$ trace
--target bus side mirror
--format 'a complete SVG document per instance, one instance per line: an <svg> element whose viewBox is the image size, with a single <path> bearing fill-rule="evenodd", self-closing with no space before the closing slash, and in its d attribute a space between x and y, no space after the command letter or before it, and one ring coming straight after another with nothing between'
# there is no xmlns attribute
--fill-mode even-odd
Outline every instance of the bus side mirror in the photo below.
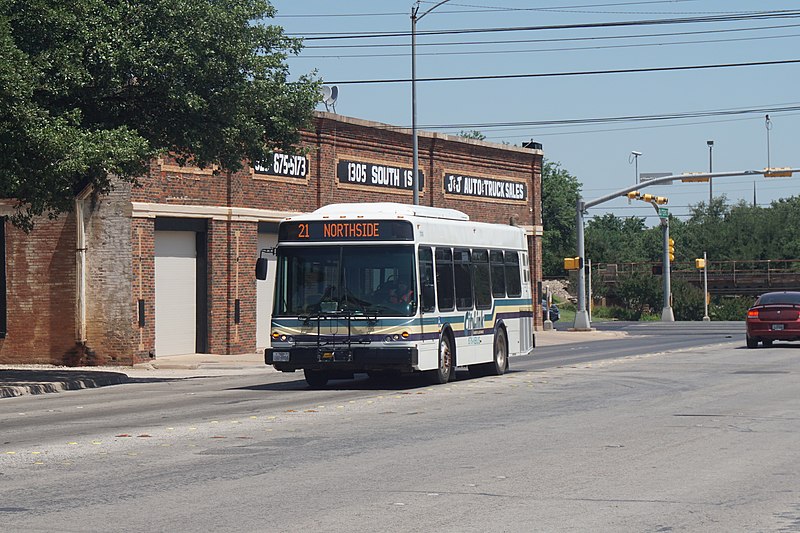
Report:
<svg viewBox="0 0 800 533"><path fill-rule="evenodd" d="M263 257L258 257L256 264L256 278L259 280L266 280L267 276L268 267L268 263L267 258Z"/></svg>

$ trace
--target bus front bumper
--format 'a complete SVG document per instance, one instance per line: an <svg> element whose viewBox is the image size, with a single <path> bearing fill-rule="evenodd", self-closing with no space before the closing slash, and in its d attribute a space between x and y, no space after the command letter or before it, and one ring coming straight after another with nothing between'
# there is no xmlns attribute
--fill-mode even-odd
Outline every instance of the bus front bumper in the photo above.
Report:
<svg viewBox="0 0 800 533"><path fill-rule="evenodd" d="M392 369L408 371L414 370L418 365L418 351L416 347L408 347L376 348L351 346L319 347L269 348L265 349L265 364L274 366L277 370L290 372L301 369L323 369L349 371L353 372L383 369Z"/></svg>

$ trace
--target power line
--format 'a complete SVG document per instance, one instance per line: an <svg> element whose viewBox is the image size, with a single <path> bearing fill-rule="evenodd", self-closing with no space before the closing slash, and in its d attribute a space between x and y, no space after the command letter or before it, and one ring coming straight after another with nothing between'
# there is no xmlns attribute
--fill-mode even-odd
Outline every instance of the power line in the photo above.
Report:
<svg viewBox="0 0 800 533"><path fill-rule="evenodd" d="M711 117L750 114L778 113L793 111L800 111L800 103L793 103L779 105L744 108L700 111L647 115L626 115L610 117L581 118L575 119L501 122L485 123L463 123L428 125L422 125L421 127L429 128L458 130L465 129L486 129L496 127L503 127L514 126L518 127L584 125L629 122L673 120L687 118Z"/></svg>
<svg viewBox="0 0 800 533"><path fill-rule="evenodd" d="M573 130L554 132L545 132L537 131L536 136L540 138L545 137L551 137L569 135L593 134L611 132L617 132L648 129L665 128L684 127L690 125L695 125L716 124L746 120L756 120L763 121L763 117L757 116L755 117L743 117L734 119L722 120L704 120L689 122L684 122L680 124L663 124L644 126L627 127L596 129L582 130ZM487 136L487 140L496 139L502 139L506 140L515 138L522 139L526 139L530 138L530 130L525 130L527 131L524 135L512 136ZM486 128L495 131L504 131L525 129L526 127L513 127L508 128L497 128L499 129ZM782 116L788 116L797 115L797 113L783 113ZM434 127L427 127L427 129L439 129Z"/></svg>
<svg viewBox="0 0 800 533"><path fill-rule="evenodd" d="M481 6L469 6L461 4L449 4L453 6L460 6L472 8L462 10L442 9L437 14L487 13L496 12L542 11L547 12L575 12L569 10L597 7L612 7L657 4L673 4L677 2L693 2L698 0L653 0L651 1L627 2L620 2L604 4L596 4L572 6L528 8L495 7ZM327 18L334 17L338 18L359 17L398 16L408 16L409 12L384 12L380 13L335 13L313 14L278 14L273 18ZM706 13L730 13L728 12L702 12Z"/></svg>
<svg viewBox="0 0 800 533"><path fill-rule="evenodd" d="M759 31L800 27L800 24L782 24L777 25L741 28L733 28L680 32L669 32L622 35L554 38L468 41L457 41L426 43L417 43L417 47L473 46L479 46L499 44L518 44L541 43L596 41L645 38L700 35L752 31ZM388 43L325 45L305 45L302 50L382 48L400 47L408 48L409 44L405 43Z"/></svg>
<svg viewBox="0 0 800 533"><path fill-rule="evenodd" d="M800 63L800 59L719 64L661 67L616 69L589 71L517 74L500 75L458 76L423 78L417 78L415 82L473 81L486 80L514 79L560 77L612 74L622 74L656 72L668 72L725 68L782 65ZM396 78L390 79L356 80L325 81L330 84L343 85L393 83L411 83L411 78Z"/></svg>
<svg viewBox="0 0 800 533"><path fill-rule="evenodd" d="M450 35L481 33L495 33L525 31L564 30L646 26L659 25L686 24L728 22L747 20L767 20L779 18L795 18L800 17L800 11L794 10L781 10L753 13L739 13L724 15L717 15L698 17L674 18L588 23L579 23L556 25L461 29L417 31L417 36ZM316 32L303 34L287 33L288 36L301 38L305 41L311 41L345 39L364 39L398 37L410 37L410 32L404 31L399 32Z"/></svg>
<svg viewBox="0 0 800 533"><path fill-rule="evenodd" d="M545 48L521 50L517 49L511 50L503 50L448 52L436 52L416 53L417 56L485 55L535 53L560 52L591 50L616 49L650 47L658 47L680 45L703 44L723 43L773 39L793 38L800 37L800 33L791 35L761 36L721 39L712 39L704 40L629 44L554 48ZM301 59L366 58L409 57L411 53L391 53L389 54L341 54L319 55L303 55L297 57Z"/></svg>

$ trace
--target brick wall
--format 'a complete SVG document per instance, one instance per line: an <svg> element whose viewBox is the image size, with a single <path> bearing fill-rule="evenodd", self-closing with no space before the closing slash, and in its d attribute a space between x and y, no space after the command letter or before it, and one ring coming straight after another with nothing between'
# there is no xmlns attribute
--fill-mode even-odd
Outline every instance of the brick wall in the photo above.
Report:
<svg viewBox="0 0 800 533"><path fill-rule="evenodd" d="M209 353L242 353L256 349L256 288L252 258L256 255L258 216L248 220L228 217L220 208L248 208L280 213L307 212L331 203L392 201L412 204L413 191L339 182L336 164L343 159L412 168L411 131L327 113L318 113L314 128L302 133L302 146L308 157L308 174L303 179L255 175L250 167L234 172L179 166L168 156L153 160L136 188L120 182L110 195L89 202L85 219L87 238L87 352L76 351L76 226L73 214L54 221L41 219L29 236L11 228L7 233L8 337L0 342L0 362L97 362L127 364L148 360L155 347L154 226L154 215L132 213L132 205L156 205L165 216L209 217L207 238L208 286L207 346ZM541 150L531 150L420 131L419 140L419 164L424 176L424 189L420 193L420 204L461 210L475 220L529 227L541 226ZM526 184L528 194L525 200L504 200L459 196L445 192L444 179L446 172ZM541 236L532 236L529 241L533 290L541 278ZM144 325L139 324L138 301L144 301ZM235 301L240 301L240 322L235 322ZM210 214L185 214L190 206ZM536 313L536 324L541 325L541 312Z"/></svg>
<svg viewBox="0 0 800 533"><path fill-rule="evenodd" d="M130 198L131 184L117 180L114 188L108 195L92 197L86 201L85 218L87 278L86 297L86 347L98 363L109 364L117 363L132 364L138 340L132 327L134 322L138 323L137 302L119 296L132 294L134 278L133 260L134 252L138 252L138 242L132 242L131 225L132 221Z"/></svg>
<svg viewBox="0 0 800 533"><path fill-rule="evenodd" d="M79 356L76 350L75 297L76 293L75 216L64 216L54 222L42 217L35 220L36 228L27 234L13 227L10 222L6 222L6 268L7 334L5 339L0 339L0 362L7 364L22 363L59 363L76 360Z"/></svg>

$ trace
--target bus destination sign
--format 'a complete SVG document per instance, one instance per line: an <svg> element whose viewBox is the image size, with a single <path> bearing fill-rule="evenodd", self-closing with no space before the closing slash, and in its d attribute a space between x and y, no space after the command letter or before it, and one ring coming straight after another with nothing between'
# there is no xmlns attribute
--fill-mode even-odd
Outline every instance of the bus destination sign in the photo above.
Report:
<svg viewBox="0 0 800 533"><path fill-rule="evenodd" d="M387 165L364 162L344 160L339 160L337 166L337 175L339 182L343 184L358 185L407 190L413 190L413 169L404 168ZM418 190L423 190L424 184L424 174L420 169L419 176Z"/></svg>
<svg viewBox="0 0 800 533"><path fill-rule="evenodd" d="M528 191L527 184L522 182L482 177L475 177L457 174L445 173L444 178L444 193L463 196L504 200L521 201L526 201L528 197Z"/></svg>
<svg viewBox="0 0 800 533"><path fill-rule="evenodd" d="M281 223L279 229L279 242L318 242L341 241L413 241L413 230L410 222L398 220L317 220L315 221L286 221Z"/></svg>

